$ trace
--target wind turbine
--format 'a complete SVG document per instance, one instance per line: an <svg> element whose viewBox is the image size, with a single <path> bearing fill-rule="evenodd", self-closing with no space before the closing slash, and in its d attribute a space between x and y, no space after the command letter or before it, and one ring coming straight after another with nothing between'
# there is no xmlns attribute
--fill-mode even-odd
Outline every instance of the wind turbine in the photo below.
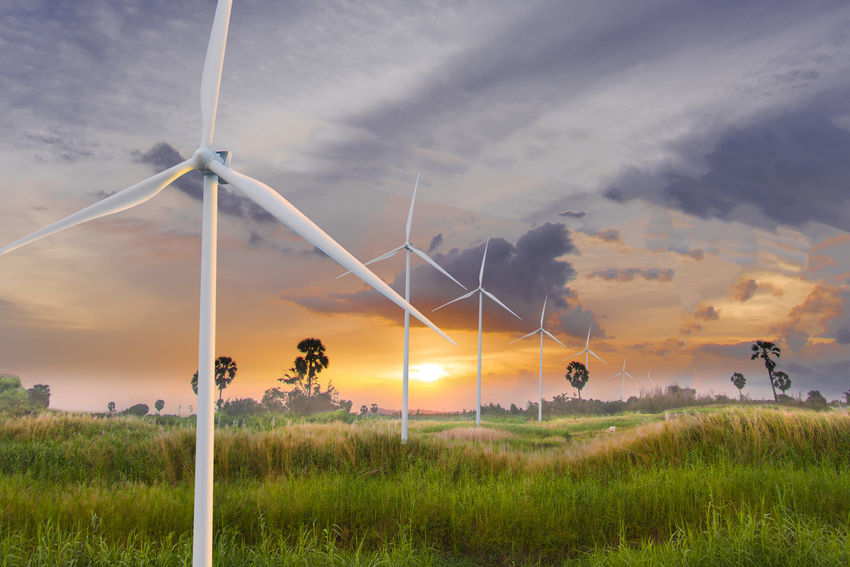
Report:
<svg viewBox="0 0 850 567"><path fill-rule="evenodd" d="M646 381L648 385L654 386L656 382L651 379L651 370L648 370ZM650 386L646 386L647 388Z"/></svg>
<svg viewBox="0 0 850 567"><path fill-rule="evenodd" d="M635 378L625 370L626 364L626 359L624 358L622 369L610 377L613 378L619 376L623 377L622 378L621 402L624 398L625 378L628 377L632 380L635 380Z"/></svg>
<svg viewBox="0 0 850 567"><path fill-rule="evenodd" d="M193 544L193 563L195 567L210 566L212 561L213 421L214 392L213 357L215 352L217 196L219 183L227 183L244 196L252 200L296 233L445 338L454 344L445 334L278 193L263 183L230 168L230 152L212 150L213 135L232 0L219 0L213 23L201 80L202 133L199 147L191 158L45 227L0 249L1 255L64 229L136 206L152 198L168 185L191 170L197 169L204 175L198 368L199 372L196 445Z"/></svg>
<svg viewBox="0 0 850 567"><path fill-rule="evenodd" d="M452 276L424 252L418 249L411 243L410 238L411 227L416 195L420 179L421 171L417 176L406 224L405 229L405 240L402 245L365 263L367 265L390 258L402 250L406 251L405 266L405 302L410 300L410 265L411 253L415 254L464 289L468 289ZM401 442L406 445L408 439L408 394L409 372L409 344L410 328L409 313L405 310L404 321L403 379L402 388L402 423ZM346 272L337 277L342 277L352 272Z"/></svg>
<svg viewBox="0 0 850 567"><path fill-rule="evenodd" d="M585 354L585 368L589 370L589 355L593 356L605 364L608 364L592 351L589 348L589 340L591 332L592 325L593 324L589 325L585 348L567 358L567 360L573 359L583 353ZM589 378L586 387L586 393L587 399L590 399L589 392Z"/></svg>
<svg viewBox="0 0 850 567"><path fill-rule="evenodd" d="M540 334L540 347L539 370L539 377L538 392L539 396L538 417L538 421L542 423L542 382L543 348L543 339L544 333L566 349L566 346L547 330L543 328L545 314L545 310L548 298L548 294L544 299L543 307L541 312L540 325L538 329L519 338L511 342L511 344L532 336L536 334Z"/></svg>
<svg viewBox="0 0 850 567"><path fill-rule="evenodd" d="M521 318L511 310L494 295L483 287L483 276L489 239L485 244L479 275L479 287L434 309L433 312L450 304L467 298L477 293L479 301L478 316L478 352L477 385L476 422L476 426L480 426L481 416L481 379L482 357L482 311L483 295L487 296L503 308L519 319Z"/></svg>

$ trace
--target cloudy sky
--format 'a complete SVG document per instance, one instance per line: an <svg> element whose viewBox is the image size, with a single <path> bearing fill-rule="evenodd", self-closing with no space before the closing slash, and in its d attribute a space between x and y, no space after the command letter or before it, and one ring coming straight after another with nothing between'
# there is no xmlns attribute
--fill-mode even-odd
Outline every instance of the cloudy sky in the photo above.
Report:
<svg viewBox="0 0 850 567"><path fill-rule="evenodd" d="M784 350L779 366L792 377L791 394L819 389L831 400L850 387L850 267L850 7L846 2L626 0L494 2L237 2L233 8L216 132L216 147L232 150L234 167L271 185L363 261L404 243L404 224L417 171L422 172L411 238L467 286L474 286L485 240L490 239L484 285L523 317L519 322L492 303L484 305L484 402L522 405L536 397L538 342L509 343L537 326L544 297L548 293L547 326L571 351L549 341L544 350L544 396L571 391L563 377L567 356L581 347L592 323L592 347L608 364L591 363L591 395L618 399L621 383L610 377L626 359L633 375L734 396L730 373L744 372L751 397L769 396L766 372L747 355L753 339L775 340ZM215 6L214 1L0 1L0 146L6 166L0 180L0 242L12 241L190 156L200 140L199 80ZM56 408L101 409L164 398L171 412L194 403L188 381L196 368L200 235L200 175L193 172L146 204L39 241L0 258L0 371L20 375L25 385L50 383ZM334 264L260 210L224 189L221 196L217 353L233 356L241 370L226 395L259 397L291 366L297 341L311 335L324 341L332 364L325 374L353 403L400 407L402 313ZM425 327L413 328L411 408L457 409L474 407L477 307L472 299L433 313L432 319L459 343L454 348ZM427 266L414 263L412 301L426 313L464 291ZM403 259L399 255L374 269L401 290ZM637 394L644 383L632 383L626 393Z"/></svg>

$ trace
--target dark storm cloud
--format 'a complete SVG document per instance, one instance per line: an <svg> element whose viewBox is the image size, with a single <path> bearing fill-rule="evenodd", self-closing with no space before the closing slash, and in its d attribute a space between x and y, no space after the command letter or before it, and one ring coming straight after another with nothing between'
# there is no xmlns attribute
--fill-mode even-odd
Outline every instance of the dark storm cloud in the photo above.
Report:
<svg viewBox="0 0 850 567"><path fill-rule="evenodd" d="M444 239L442 233L438 233L438 234L434 236L431 240L429 245L427 249L427 253L431 253L438 249L443 243Z"/></svg>
<svg viewBox="0 0 850 567"><path fill-rule="evenodd" d="M773 223L798 226L810 221L817 221L850 231L850 193L847 189L850 173L850 132L835 125L827 113L813 110L795 112L771 117L749 126L727 130L707 152L705 159L706 171L694 177L673 169L652 172L636 169L626 171L606 189L605 197L620 202L639 198L674 208L699 217L728 219L735 218L736 209L741 205L750 205ZM700 144L682 144L684 148L706 147ZM696 161L700 156L686 156L689 161ZM741 215L740 220L746 221L752 215Z"/></svg>
<svg viewBox="0 0 850 567"><path fill-rule="evenodd" d="M593 318L592 313L582 309L566 284L576 276L570 263L558 258L577 251L564 225L548 223L528 231L513 244L501 238L489 239L483 286L524 319L520 322L485 297L486 328L490 331L520 331L536 325L545 295L549 297L547 312L555 318L562 331L581 336ZM477 301L475 296L448 306L434 313L430 310L466 292L428 265L417 265L411 272L411 302L443 329L477 329ZM401 321L401 311L370 288L353 293L332 295L326 298L296 297L290 299L311 310L324 313L361 313L365 315L379 315L395 321ZM484 243L462 250L455 248L444 254L436 254L432 258L469 289L477 288ZM390 284L396 291L403 292L403 272Z"/></svg>
<svg viewBox="0 0 850 567"><path fill-rule="evenodd" d="M664 269L654 268L650 269L636 268L625 268L623 269L608 269L589 273L585 277L589 279L597 278L609 281L627 282L632 281L637 278L642 278L649 281L658 281L667 282L672 281L674 274L672 269Z"/></svg>
<svg viewBox="0 0 850 567"><path fill-rule="evenodd" d="M257 222L276 222L275 218L251 201L245 198L228 191L226 186L221 187L226 190L219 191L218 208L221 213L247 218ZM165 142L160 142L139 157L141 162L152 166L157 173L185 160L175 148ZM197 170L193 170L171 184L185 194L198 201L203 201L203 177Z"/></svg>
<svg viewBox="0 0 850 567"><path fill-rule="evenodd" d="M744 41L761 32L786 28L790 17L806 20L815 11L789 1L779 6L764 2L680 2L661 0L634 2L619 0L605 2L567 3L556 0L529 2L525 12L474 48L463 50L434 72L433 79L406 98L352 118L349 124L362 133L357 139L327 146L320 150L332 166L324 173L341 176L343 171L375 179L404 161L411 148L421 147L474 160L488 144L504 140L517 131L525 131L541 117L570 99L585 94L618 73L668 56L685 45L717 41L719 28L730 42ZM526 136L526 148L547 147L570 137L564 133L552 134L541 129ZM453 175L458 171L457 162L427 164L429 171L449 167ZM500 166L513 165L515 160L500 158Z"/></svg>
<svg viewBox="0 0 850 567"><path fill-rule="evenodd" d="M582 218L586 216L586 212L582 211L575 212L570 210L566 210L557 213L560 217L578 218Z"/></svg>

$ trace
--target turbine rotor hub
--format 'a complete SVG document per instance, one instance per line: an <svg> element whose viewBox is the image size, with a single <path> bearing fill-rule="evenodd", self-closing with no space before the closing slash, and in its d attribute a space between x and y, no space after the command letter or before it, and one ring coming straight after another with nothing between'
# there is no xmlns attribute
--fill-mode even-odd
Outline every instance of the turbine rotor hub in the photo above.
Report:
<svg viewBox="0 0 850 567"><path fill-rule="evenodd" d="M203 173L209 173L209 165L212 161L216 161L224 165L229 167L231 159L231 152L226 150L219 151L215 151L208 147L202 147L197 149L193 155L192 160L196 168Z"/></svg>

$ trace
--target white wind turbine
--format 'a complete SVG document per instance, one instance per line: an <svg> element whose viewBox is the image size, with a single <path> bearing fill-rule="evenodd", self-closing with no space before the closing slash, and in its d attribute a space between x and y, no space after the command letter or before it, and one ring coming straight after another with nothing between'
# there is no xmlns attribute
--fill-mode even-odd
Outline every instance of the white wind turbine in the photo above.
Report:
<svg viewBox="0 0 850 567"><path fill-rule="evenodd" d="M566 346L547 330L543 328L546 304L548 299L548 294L544 300L540 321L540 327L536 330L521 337L511 342L511 344L532 336L536 334L540 334L539 378L538 391L539 396L538 417L538 421L542 423L542 389L543 343L543 339L544 333L566 349Z"/></svg>
<svg viewBox="0 0 850 567"><path fill-rule="evenodd" d="M400 246L365 263L367 265L389 258L405 249L405 300L410 301L410 266L411 252L416 255L463 288L468 289L453 277L424 252L416 248L410 241L410 236L415 200L421 173L417 175L405 229L405 242ZM409 313L405 311L404 320L403 378L402 387L402 426L401 439L402 443L408 443L408 394L409 372L409 347L410 325ZM337 277L340 278L352 272L346 272Z"/></svg>
<svg viewBox="0 0 850 567"><path fill-rule="evenodd" d="M625 400L624 399L625 379L627 377L634 381L635 378L625 370L626 364L626 359L624 358L622 369L610 377L612 378L620 376L622 377L621 401Z"/></svg>
<svg viewBox="0 0 850 567"><path fill-rule="evenodd" d="M454 344L445 334L278 193L261 182L231 169L229 152L212 150L213 135L232 0L219 0L214 18L201 81L202 134L199 147L191 158L45 227L0 249L0 255L67 228L139 205L153 197L168 185L195 168L204 174L204 184L198 365L199 371L196 445L193 545L193 566L198 567L212 565L213 423L214 392L213 357L215 352L217 193L219 182L227 183L244 196L252 200L296 233L435 331Z"/></svg>
<svg viewBox="0 0 850 567"><path fill-rule="evenodd" d="M648 388L651 386L655 386L656 382L651 379L651 370L648 370L646 381L646 383L649 385L644 388Z"/></svg>
<svg viewBox="0 0 850 567"><path fill-rule="evenodd" d="M589 325L585 348L567 358L566 360L570 360L582 354L585 354L585 367L588 371L589 375L589 355L593 356L605 364L608 364L591 350L590 350L589 346L589 342L591 331L592 325L593 324ZM586 387L586 395L587 399L590 399L589 392L589 378Z"/></svg>
<svg viewBox="0 0 850 567"><path fill-rule="evenodd" d="M477 379L476 423L476 426L480 426L481 416L481 379L482 357L482 311L483 295L487 296L510 313L519 319L521 318L511 310L494 295L488 291L483 286L483 276L489 239L485 244L479 275L479 287L434 309L435 311L450 304L467 298L477 293L479 301L478 318L478 356Z"/></svg>

